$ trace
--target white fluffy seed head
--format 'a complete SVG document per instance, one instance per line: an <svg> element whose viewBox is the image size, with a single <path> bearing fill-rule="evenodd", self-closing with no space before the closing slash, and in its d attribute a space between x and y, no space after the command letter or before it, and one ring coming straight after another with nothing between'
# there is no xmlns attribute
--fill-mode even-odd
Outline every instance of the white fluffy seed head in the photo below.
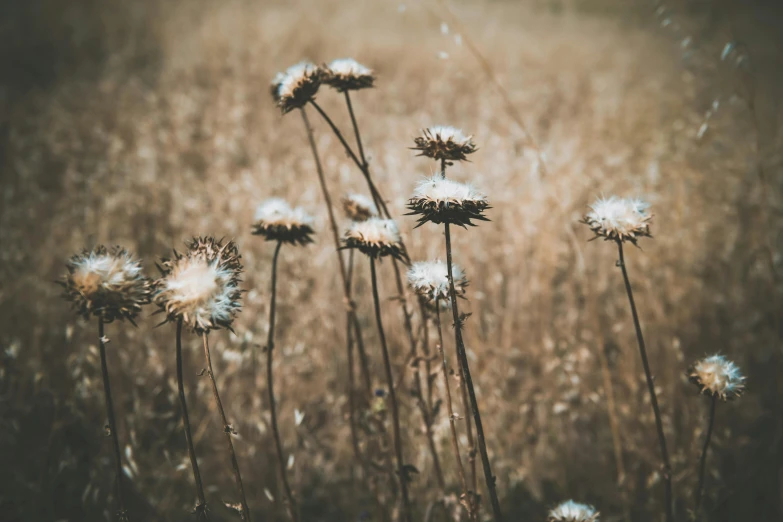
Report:
<svg viewBox="0 0 783 522"><path fill-rule="evenodd" d="M488 221L483 212L490 208L485 196L475 189L471 184L458 182L436 174L419 182L415 187L413 195L409 200L407 205L411 215L419 215L419 225L429 221L437 224L442 223L451 223L463 226L473 224L471 220L479 220Z"/></svg>
<svg viewBox="0 0 783 522"><path fill-rule="evenodd" d="M699 361L691 367L688 373L689 379L700 388L702 393L727 401L738 397L744 392L745 384L745 378L739 369L734 363L723 356L715 354L707 357Z"/></svg>
<svg viewBox="0 0 783 522"><path fill-rule="evenodd" d="M460 205L466 202L473 202L486 201L486 197L475 189L471 184L458 182L451 179L441 177L440 175L435 175L419 182L414 189L413 199L422 199L442 204L453 204Z"/></svg>
<svg viewBox="0 0 783 522"><path fill-rule="evenodd" d="M285 72L276 74L271 86L272 97L284 113L303 106L314 97L320 85L323 74L320 68L311 62L303 61L288 68Z"/></svg>
<svg viewBox="0 0 783 522"><path fill-rule="evenodd" d="M441 307L447 307L451 306L449 291L448 268L445 262L437 260L413 263L408 271L407 276L410 285L417 294L427 298L428 302L434 305L436 300ZM455 290L458 297L464 296L468 282L464 272L458 265L452 263L452 273L454 280Z"/></svg>
<svg viewBox="0 0 783 522"><path fill-rule="evenodd" d="M364 253L373 257L382 257L388 255L402 259L406 257L401 242L401 237L396 224L393 220L374 217L363 221L353 222L344 235L343 242L347 248L357 248Z"/></svg>
<svg viewBox="0 0 783 522"><path fill-rule="evenodd" d="M360 222L374 217L378 217L378 211L376 206L371 199L361 194L349 194L342 199L342 201L344 210L349 219Z"/></svg>
<svg viewBox="0 0 783 522"><path fill-rule="evenodd" d="M268 240L281 241L286 243L303 245L312 242L311 236L314 232L314 219L300 207L292 208L285 200L278 198L271 198L261 203L256 211L252 234L264 236Z"/></svg>
<svg viewBox="0 0 783 522"><path fill-rule="evenodd" d="M370 69L351 58L335 59L324 68L324 73L323 82L333 87L342 92L373 87L375 80L375 73Z"/></svg>
<svg viewBox="0 0 783 522"><path fill-rule="evenodd" d="M621 198L612 196L608 198L599 198L590 206L590 210L582 221L589 226L598 237L603 237L608 240L629 241L635 244L639 237L650 237L650 226L652 217L649 213L649 204L639 198Z"/></svg>
<svg viewBox="0 0 783 522"><path fill-rule="evenodd" d="M428 129L431 134L439 137L443 141L451 141L458 145L464 146L470 142L473 136L466 135L461 129L450 126L435 126Z"/></svg>
<svg viewBox="0 0 783 522"><path fill-rule="evenodd" d="M60 283L65 289L64 297L75 305L82 316L86 318L92 315L98 316L106 322L110 322L116 319L133 319L140 311L142 306L149 303L151 299L151 282L143 275L141 262L133 257L129 252L119 247L108 249L100 245L94 249L72 257L66 265L68 272Z"/></svg>
<svg viewBox="0 0 783 522"><path fill-rule="evenodd" d="M194 238L185 254L161 261L163 276L157 283L155 302L167 313L167 320L174 321L181 319L183 323L199 333L221 328L229 328L241 306L239 301L241 293L238 287L241 267L235 245L231 242L224 245L210 238Z"/></svg>
<svg viewBox="0 0 783 522"><path fill-rule="evenodd" d="M467 159L467 155L471 154L477 150L477 148L470 135L466 135L462 130L449 126L435 126L423 130L421 135L413 139L416 146L412 149L419 151L419 155L429 157L433 159L446 161L449 165L451 161L461 161Z"/></svg>
<svg viewBox="0 0 783 522"><path fill-rule="evenodd" d="M599 513L592 506L575 502L571 499L558 505L549 512L548 522L598 522Z"/></svg>
<svg viewBox="0 0 783 522"><path fill-rule="evenodd" d="M345 75L372 75L373 71L367 67L361 64L352 58L344 58L342 59L336 59L328 64L328 69L335 73Z"/></svg>

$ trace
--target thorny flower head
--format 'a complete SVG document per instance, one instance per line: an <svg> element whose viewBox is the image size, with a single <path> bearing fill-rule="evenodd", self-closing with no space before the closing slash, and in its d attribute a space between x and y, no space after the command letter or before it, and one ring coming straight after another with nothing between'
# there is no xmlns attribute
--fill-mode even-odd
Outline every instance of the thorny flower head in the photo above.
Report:
<svg viewBox="0 0 783 522"><path fill-rule="evenodd" d="M240 299L239 278L242 268L237 248L233 241L223 242L210 237L195 237L187 243L187 250L183 255L175 251L173 258L162 260L159 267L163 275L156 284L155 301L166 314L169 323L180 319L197 333L202 333L221 328L231 328L231 324L241 308Z"/></svg>
<svg viewBox="0 0 783 522"><path fill-rule="evenodd" d="M689 369L688 374L690 381L699 387L702 393L727 401L738 397L744 392L745 384L745 378L735 364L721 355L711 355L697 362Z"/></svg>
<svg viewBox="0 0 783 522"><path fill-rule="evenodd" d="M490 208L485 196L479 192L469 184L461 183L435 175L418 183L407 206L410 211L407 215L419 215L417 227L429 221L436 224L445 223L455 224L463 227L467 225L476 226L470 221L473 219L489 221L484 215L485 210Z"/></svg>
<svg viewBox="0 0 783 522"><path fill-rule="evenodd" d="M471 154L477 150L476 144L472 141L472 136L467 136L459 129L449 126L436 126L426 129L424 129L421 136L414 138L415 147L412 149L419 151L419 155L429 157L436 160L457 161L467 160L467 155Z"/></svg>
<svg viewBox="0 0 783 522"><path fill-rule="evenodd" d="M115 247L108 249L103 246L98 246L91 250L85 250L80 254L73 256L66 264L67 272L62 280L58 282L65 289L63 297L72 302L78 313L86 319L91 315L101 318L106 323L127 318L131 323L141 310L142 306L151 302L152 284L143 274L141 263L123 248Z"/></svg>
<svg viewBox="0 0 783 522"><path fill-rule="evenodd" d="M373 217L378 217L378 211L376 206L370 198L360 194L349 194L342 199L343 208L348 218L354 221L364 221Z"/></svg>
<svg viewBox="0 0 783 522"><path fill-rule="evenodd" d="M386 256L390 256L407 262L407 255L402 244L398 228L393 220L383 219L375 217L359 222L353 222L351 226L345 233L343 238L344 248L355 248L374 259Z"/></svg>
<svg viewBox="0 0 783 522"><path fill-rule="evenodd" d="M569 500L558 505L549 512L548 522L598 522L599 513L592 506L575 502L573 500Z"/></svg>
<svg viewBox="0 0 783 522"><path fill-rule="evenodd" d="M277 73L270 87L272 97L284 114L301 107L313 99L319 88L324 73L317 65L304 61L288 68L284 73Z"/></svg>
<svg viewBox="0 0 783 522"><path fill-rule="evenodd" d="M313 224L315 220L300 207L292 208L285 200L278 198L272 198L263 202L257 209L252 234L264 236L267 241L279 241L295 245L304 245L313 242L311 235L314 233Z"/></svg>
<svg viewBox="0 0 783 522"><path fill-rule="evenodd" d="M442 307L447 308L451 306L449 291L448 269L446 264L439 260L418 262L414 263L408 271L407 276L410 285L417 294L427 299L428 304L434 306L436 302ZM465 273L458 265L452 263L452 272L456 295L460 297L464 297L468 283Z"/></svg>
<svg viewBox="0 0 783 522"><path fill-rule="evenodd" d="M355 60L350 58L336 59L324 67L324 72L323 83L331 86L335 88L340 92L374 87L375 75L373 71Z"/></svg>
<svg viewBox="0 0 783 522"><path fill-rule="evenodd" d="M648 212L649 204L640 199L622 198L612 196L608 198L599 198L591 205L590 210L581 222L589 226L594 233L596 238L600 237L621 242L628 241L635 245L639 237L651 237L650 228L652 217Z"/></svg>

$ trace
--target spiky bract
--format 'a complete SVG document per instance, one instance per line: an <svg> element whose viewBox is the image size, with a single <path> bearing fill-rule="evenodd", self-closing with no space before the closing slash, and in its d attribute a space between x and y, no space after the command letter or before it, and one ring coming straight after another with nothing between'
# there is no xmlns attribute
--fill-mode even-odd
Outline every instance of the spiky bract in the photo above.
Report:
<svg viewBox="0 0 783 522"><path fill-rule="evenodd" d="M410 211L407 215L419 215L417 227L429 221L436 224L447 223L454 224L465 227L467 225L476 226L471 220L489 221L483 213L490 207L485 197L469 184L461 183L436 175L418 183L407 206Z"/></svg>
<svg viewBox="0 0 783 522"><path fill-rule="evenodd" d="M233 321L241 308L240 299L239 278L242 268L237 247L233 241L224 242L210 237L196 237L186 243L187 249L183 255L175 251L172 258L164 259L158 264L163 276L156 283L155 301L166 315L168 321L176 321L182 319L183 323L198 333L223 328L230 329Z"/></svg>
<svg viewBox="0 0 783 522"><path fill-rule="evenodd" d="M360 194L349 194L342 199L343 208L348 218L354 221L364 221L374 217L378 217L378 210L372 199Z"/></svg>
<svg viewBox="0 0 783 522"><path fill-rule="evenodd" d="M690 381L699 387L700 392L710 396L719 398L724 401L732 400L742 395L745 388L745 379L738 367L724 356L715 354L707 357L697 362L689 369L688 374Z"/></svg>
<svg viewBox="0 0 783 522"><path fill-rule="evenodd" d="M314 98L321 84L323 72L319 67L312 63L304 61L290 67L284 72L276 75L270 87L273 99L284 114L303 106Z"/></svg>
<svg viewBox="0 0 783 522"><path fill-rule="evenodd" d="M355 248L367 255L374 258L389 256L407 262L407 255L402 244L398 228L393 220L377 218L371 218L364 221L353 222L351 226L345 233L343 240L344 248Z"/></svg>
<svg viewBox="0 0 783 522"><path fill-rule="evenodd" d="M108 249L100 244L91 250L85 250L80 254L74 255L66 264L67 272L59 284L64 287L63 297L72 302L78 313L86 319L92 316L100 317L105 323L126 319L132 322L143 306L151 302L152 292L152 282L143 275L141 262L124 249L117 246Z"/></svg>
<svg viewBox="0 0 783 522"><path fill-rule="evenodd" d="M421 136L414 138L415 147L412 149L419 151L419 155L429 157L437 160L456 161L467 160L467 155L473 153L478 149L472 140L472 136L467 136L459 129L449 126L436 126L426 129L424 129Z"/></svg>
<svg viewBox="0 0 783 522"><path fill-rule="evenodd" d="M278 198L271 198L261 203L256 211L252 234L262 236L269 241L279 241L295 245L305 245L314 241L311 236L314 232L313 226L314 219L300 207L292 208L285 200Z"/></svg>
<svg viewBox="0 0 783 522"><path fill-rule="evenodd" d="M606 198L598 198L590 207L590 212L580 221L589 226L594 233L596 237L622 242L628 241L635 245L640 237L651 237L650 228L652 217L648 212L649 204L640 199L612 197Z"/></svg>

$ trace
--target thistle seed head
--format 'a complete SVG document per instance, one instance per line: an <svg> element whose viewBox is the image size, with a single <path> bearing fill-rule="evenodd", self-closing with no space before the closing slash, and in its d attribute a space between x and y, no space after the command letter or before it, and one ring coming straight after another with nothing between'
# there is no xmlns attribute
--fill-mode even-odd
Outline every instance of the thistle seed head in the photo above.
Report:
<svg viewBox="0 0 783 522"><path fill-rule="evenodd" d="M270 87L273 98L284 114L303 106L314 98L321 84L323 73L319 67L309 62L304 61L288 68L285 72L276 75Z"/></svg>
<svg viewBox="0 0 783 522"><path fill-rule="evenodd" d="M424 156L432 158L436 160L457 161L467 160L467 155L473 153L478 149L472 140L472 136L467 136L459 129L449 126L436 126L426 129L424 129L421 136L414 138L415 147L412 149L419 151L419 156Z"/></svg>
<svg viewBox="0 0 783 522"><path fill-rule="evenodd" d="M143 306L151 302L152 292L152 282L143 275L141 262L136 259L127 251L120 247L107 248L103 246L98 246L91 250L85 250L80 254L74 255L66 264L67 272L59 284L64 287L63 297L72 302L78 314L86 319L93 315L108 323L113 321L126 319L132 322Z"/></svg>
<svg viewBox="0 0 783 522"><path fill-rule="evenodd" d="M448 269L446 263L438 260L413 263L407 274L409 284L416 293L426 299L428 304L434 307L436 300L441 308L449 308L451 304L449 292L450 288L448 277ZM457 297L464 297L468 283L465 273L458 265L453 264L452 268L455 290Z"/></svg>
<svg viewBox="0 0 783 522"><path fill-rule="evenodd" d="M594 233L596 238L599 237L620 242L628 241L635 245L639 237L651 237L650 228L652 217L648 212L649 204L640 199L622 198L612 196L608 198L599 198L590 207L591 209L581 222L587 225Z"/></svg>
<svg viewBox="0 0 783 522"><path fill-rule="evenodd" d="M340 92L369 88L373 87L376 78L374 72L370 69L350 58L336 59L323 68L324 74L323 83L333 87Z"/></svg>
<svg viewBox="0 0 783 522"><path fill-rule="evenodd" d="M407 262L407 255L401 242L399 231L394 221L375 217L359 222L353 222L351 226L345 233L343 240L344 248L355 248L373 258L378 258L388 256Z"/></svg>
<svg viewBox="0 0 783 522"><path fill-rule="evenodd" d="M579 503L569 500L558 505L549 512L548 522L597 522L599 515L595 508L589 505Z"/></svg>
<svg viewBox="0 0 783 522"><path fill-rule="evenodd" d="M342 199L343 208L348 218L354 221L366 221L366 220L374 217L378 217L378 210L372 199L360 194L349 194Z"/></svg>
<svg viewBox="0 0 783 522"><path fill-rule="evenodd" d="M699 387L700 392L710 396L719 398L724 401L732 400L741 396L745 388L745 378L735 364L721 355L711 355L697 362L689 369L688 374L690 381Z"/></svg>
<svg viewBox="0 0 783 522"><path fill-rule="evenodd" d="M285 200L278 198L272 198L263 202L257 209L252 234L264 236L267 241L279 241L293 245L305 245L314 241L312 239L314 219L300 207L292 208Z"/></svg>
<svg viewBox="0 0 783 522"><path fill-rule="evenodd" d="M241 292L238 286L242 269L237 247L233 241L223 242L210 237L196 237L188 242L186 254L180 254L175 251L173 258L162 260L159 265L162 275L156 284L155 302L167 316L167 323L182 319L183 323L199 334L222 328L230 329L233 321L241 308L240 300Z"/></svg>
<svg viewBox="0 0 783 522"><path fill-rule="evenodd" d="M407 206L410 211L407 215L419 215L417 227L429 221L436 224L445 223L455 224L464 227L468 225L475 226L471 219L490 221L483 214L490 207L485 197L469 184L461 183L435 175L418 183Z"/></svg>

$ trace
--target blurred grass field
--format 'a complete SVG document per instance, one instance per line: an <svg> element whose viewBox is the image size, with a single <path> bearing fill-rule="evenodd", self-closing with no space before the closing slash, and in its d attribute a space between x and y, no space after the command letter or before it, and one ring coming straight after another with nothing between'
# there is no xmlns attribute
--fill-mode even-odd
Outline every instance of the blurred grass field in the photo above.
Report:
<svg viewBox="0 0 783 522"><path fill-rule="evenodd" d="M466 338L501 501L508 520L544 520L547 508L568 497L594 504L605 522L661 520L661 493L654 423L614 248L597 241L577 221L595 196L614 194L643 197L652 203L654 237L627 255L672 453L676 509L682 521L691 505L708 403L684 377L689 363L717 351L736 361L748 377L748 392L739 401L720 406L708 470L708 520L776 521L783 517L783 402L781 337L783 185L781 148L783 41L775 21L783 21L775 2L673 2L657 14L655 3L610 1L455 1L450 9L467 31L462 33L439 2L206 0L157 2L19 0L0 8L0 169L3 188L0 235L0 519L12 521L87 521L112 519L111 454L102 434L104 412L94 324L74 319L55 284L69 255L95 243L121 244L143 257L150 276L155 262L193 234L235 238L244 261L244 308L233 333L212 334L221 394L238 435L236 446L255 519L285 520L269 429L261 346L265 343L271 247L249 233L256 204L271 196L285 197L318 216L317 244L281 254L276 392L285 451L295 457L289 473L306 521L360 520L373 506L352 459L346 414L343 304L327 219L303 127L297 114L281 116L267 88L275 73L298 61L353 57L377 71L377 87L353 98L376 183L385 196L414 260L445 257L441 232L402 215L415 182L436 168L409 149L420 129L436 124L455 125L472 134L480 150L450 173L481 188L492 204L489 223L455 233L455 257L469 277ZM146 313L138 328L110 324L110 366L136 521L185 521L194 498L176 394L172 328ZM237 500L216 416L194 336L187 337L186 372L198 454L214 520L237 520L220 502ZM411 488L419 519L438 493L415 400L402 390L406 456L421 471ZM333 199L365 188L361 177L325 124L312 113L316 137ZM377 384L382 385L367 266L358 266L357 301ZM384 318L397 372L405 371L406 342L398 306L387 301ZM458 490L444 414L434 428L451 492ZM323 88L317 100L348 135L351 126L340 96ZM484 55L524 124L523 130L469 48L473 42ZM394 295L390 265L382 264L382 291ZM741 43L722 61L726 42ZM306 416L296 428L295 410Z"/></svg>

